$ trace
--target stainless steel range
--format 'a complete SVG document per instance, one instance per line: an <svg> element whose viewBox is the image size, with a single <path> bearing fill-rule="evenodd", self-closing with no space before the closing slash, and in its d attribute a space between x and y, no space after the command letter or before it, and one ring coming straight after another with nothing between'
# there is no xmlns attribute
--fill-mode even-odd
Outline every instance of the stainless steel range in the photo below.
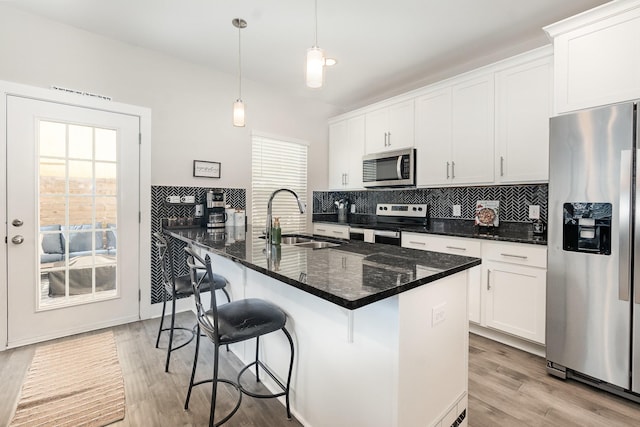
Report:
<svg viewBox="0 0 640 427"><path fill-rule="evenodd" d="M426 227L428 224L428 205L424 204L377 204L376 213L376 228L374 231L374 241L377 243L385 243L399 246L401 243L401 235L400 228L410 226L421 226Z"/></svg>

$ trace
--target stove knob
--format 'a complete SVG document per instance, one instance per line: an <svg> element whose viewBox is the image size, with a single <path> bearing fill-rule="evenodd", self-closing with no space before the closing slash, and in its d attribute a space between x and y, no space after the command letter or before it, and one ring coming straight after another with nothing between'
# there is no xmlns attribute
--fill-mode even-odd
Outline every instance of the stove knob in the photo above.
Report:
<svg viewBox="0 0 640 427"><path fill-rule="evenodd" d="M418 211L422 211L423 209L424 208L420 207L419 206Z"/></svg>
<svg viewBox="0 0 640 427"><path fill-rule="evenodd" d="M412 210L415 211L418 209L415 207L413 207Z"/></svg>

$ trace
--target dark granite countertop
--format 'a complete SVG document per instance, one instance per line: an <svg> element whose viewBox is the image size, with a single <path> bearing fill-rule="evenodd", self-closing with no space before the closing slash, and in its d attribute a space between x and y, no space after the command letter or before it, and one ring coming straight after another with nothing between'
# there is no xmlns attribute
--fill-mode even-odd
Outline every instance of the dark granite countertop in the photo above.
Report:
<svg viewBox="0 0 640 427"><path fill-rule="evenodd" d="M478 265L482 261L476 258L403 248L397 246L331 239L318 236L317 240L328 240L341 244L336 247L317 249L303 248L291 245L273 245L270 258L265 253L265 241L248 227L245 233L244 228L228 228L224 238L200 228L165 230L170 236L206 249L212 252L240 263L253 270L348 309L356 309Z"/></svg>
<svg viewBox="0 0 640 427"><path fill-rule="evenodd" d="M547 245L547 235L538 236L533 234L531 224L519 222L501 222L497 228L476 227L473 220L431 218L427 227L398 225L394 229L402 231L451 236L454 237L475 238L487 240L543 245ZM337 221L337 214L313 214L313 222L349 225L351 227L377 229L389 229L389 225L377 225L375 215L355 214L350 214L347 223L341 223Z"/></svg>

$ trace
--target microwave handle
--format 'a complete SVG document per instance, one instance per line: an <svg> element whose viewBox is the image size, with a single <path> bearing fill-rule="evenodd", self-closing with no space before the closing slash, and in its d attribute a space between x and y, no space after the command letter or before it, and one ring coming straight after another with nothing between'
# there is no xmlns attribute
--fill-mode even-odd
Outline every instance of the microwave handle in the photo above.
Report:
<svg viewBox="0 0 640 427"><path fill-rule="evenodd" d="M397 170L396 168L397 173L397 177L399 180L403 179L402 175L402 171L401 169L403 156L401 155L399 155L397 161Z"/></svg>

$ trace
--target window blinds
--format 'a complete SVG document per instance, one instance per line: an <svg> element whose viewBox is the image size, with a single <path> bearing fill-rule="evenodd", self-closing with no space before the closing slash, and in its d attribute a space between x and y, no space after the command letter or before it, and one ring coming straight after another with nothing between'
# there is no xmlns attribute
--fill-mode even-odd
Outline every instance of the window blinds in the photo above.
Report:
<svg viewBox="0 0 640 427"><path fill-rule="evenodd" d="M300 143L280 140L259 135L252 134L252 224L254 232L261 232L265 229L268 201L273 191L282 188L293 190L301 200L311 206L307 198L307 159L308 147ZM279 217L283 233L306 232L306 215L301 215L294 197L288 193L280 193L274 199L272 205L273 218Z"/></svg>

